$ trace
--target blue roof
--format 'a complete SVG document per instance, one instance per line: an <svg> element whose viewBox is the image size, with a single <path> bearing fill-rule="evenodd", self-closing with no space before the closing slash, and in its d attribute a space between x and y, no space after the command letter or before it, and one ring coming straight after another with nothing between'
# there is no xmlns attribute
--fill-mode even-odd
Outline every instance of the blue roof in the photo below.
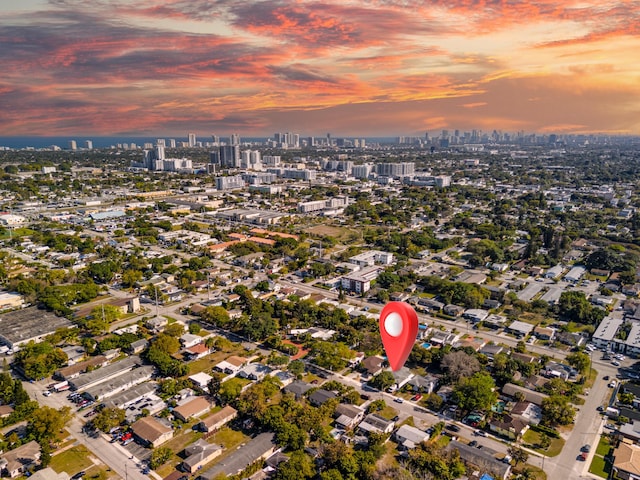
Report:
<svg viewBox="0 0 640 480"><path fill-rule="evenodd" d="M493 477L486 473L484 473L480 478L479 480L494 480L494 477Z"/></svg>

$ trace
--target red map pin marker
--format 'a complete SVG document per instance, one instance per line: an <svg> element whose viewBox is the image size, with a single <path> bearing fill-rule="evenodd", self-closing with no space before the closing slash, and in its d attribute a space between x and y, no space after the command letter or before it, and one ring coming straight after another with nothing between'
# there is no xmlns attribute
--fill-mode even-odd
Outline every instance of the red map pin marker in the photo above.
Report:
<svg viewBox="0 0 640 480"><path fill-rule="evenodd" d="M396 371L402 368L412 349L416 339L418 331L418 318L416 313L412 307L408 304L403 302L389 302L383 309L380 315L379 324L380 332L383 344L392 370Z"/></svg>

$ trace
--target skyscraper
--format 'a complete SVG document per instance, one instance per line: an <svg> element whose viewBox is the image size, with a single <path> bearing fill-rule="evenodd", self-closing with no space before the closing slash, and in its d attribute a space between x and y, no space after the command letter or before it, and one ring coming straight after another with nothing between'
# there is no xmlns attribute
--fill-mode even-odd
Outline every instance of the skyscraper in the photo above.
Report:
<svg viewBox="0 0 640 480"><path fill-rule="evenodd" d="M196 145L196 134L192 133L189 133L188 136L188 143L189 147L195 147Z"/></svg>
<svg viewBox="0 0 640 480"><path fill-rule="evenodd" d="M86 149L91 150L93 149L93 144L92 140L87 140L86 139L85 144Z"/></svg>
<svg viewBox="0 0 640 480"><path fill-rule="evenodd" d="M68 143L70 151L71 150L77 150L77 144L75 140L70 140Z"/></svg>

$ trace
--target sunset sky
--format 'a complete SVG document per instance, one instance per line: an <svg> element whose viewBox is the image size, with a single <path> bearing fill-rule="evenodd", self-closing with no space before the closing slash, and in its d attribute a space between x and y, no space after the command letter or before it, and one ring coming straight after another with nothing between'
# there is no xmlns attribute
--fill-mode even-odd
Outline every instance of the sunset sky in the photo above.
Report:
<svg viewBox="0 0 640 480"><path fill-rule="evenodd" d="M299 1L251 0L49 0L0 0L0 135L183 135L190 131L201 135L238 133L247 136L269 136L275 132L290 131L306 135L367 136L420 135L454 129L515 132L640 134L640 1L551 0L351 0Z"/></svg>

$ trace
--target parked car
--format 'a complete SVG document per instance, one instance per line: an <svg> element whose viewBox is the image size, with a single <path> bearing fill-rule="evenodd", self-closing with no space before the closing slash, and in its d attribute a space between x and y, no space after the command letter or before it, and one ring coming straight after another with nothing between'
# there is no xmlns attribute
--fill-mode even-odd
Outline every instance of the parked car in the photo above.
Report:
<svg viewBox="0 0 640 480"><path fill-rule="evenodd" d="M468 443L470 444L467 444L471 447L473 447L477 446L478 442L475 440L472 441Z"/></svg>
<svg viewBox="0 0 640 480"><path fill-rule="evenodd" d="M586 444L581 448L582 452L584 452L589 453L591 448L590 444Z"/></svg>
<svg viewBox="0 0 640 480"><path fill-rule="evenodd" d="M43 396L47 397L51 396L51 392L48 390L46 390L42 392Z"/></svg>
<svg viewBox="0 0 640 480"><path fill-rule="evenodd" d="M581 452L579 456L578 455L578 460L582 461L586 461L588 457L588 453L586 452Z"/></svg>
<svg viewBox="0 0 640 480"><path fill-rule="evenodd" d="M418 394L414 395L411 399L413 401L418 401L422 398L422 394Z"/></svg>
<svg viewBox="0 0 640 480"><path fill-rule="evenodd" d="M485 437L488 437L488 433L482 430L475 430L474 433L474 435Z"/></svg>
<svg viewBox="0 0 640 480"><path fill-rule="evenodd" d="M85 471L81 471L75 474L71 477L72 480L76 480L80 479L85 476L86 472Z"/></svg>
<svg viewBox="0 0 640 480"><path fill-rule="evenodd" d="M401 398L397 397L395 399L394 397L394 402L398 403L402 403L405 401Z"/></svg>
<svg viewBox="0 0 640 480"><path fill-rule="evenodd" d="M614 366L619 366L621 365L619 361L615 360L610 363Z"/></svg>
<svg viewBox="0 0 640 480"><path fill-rule="evenodd" d="M446 429L454 432L458 432L460 431L460 427L456 426L458 425L451 424L447 424Z"/></svg>

